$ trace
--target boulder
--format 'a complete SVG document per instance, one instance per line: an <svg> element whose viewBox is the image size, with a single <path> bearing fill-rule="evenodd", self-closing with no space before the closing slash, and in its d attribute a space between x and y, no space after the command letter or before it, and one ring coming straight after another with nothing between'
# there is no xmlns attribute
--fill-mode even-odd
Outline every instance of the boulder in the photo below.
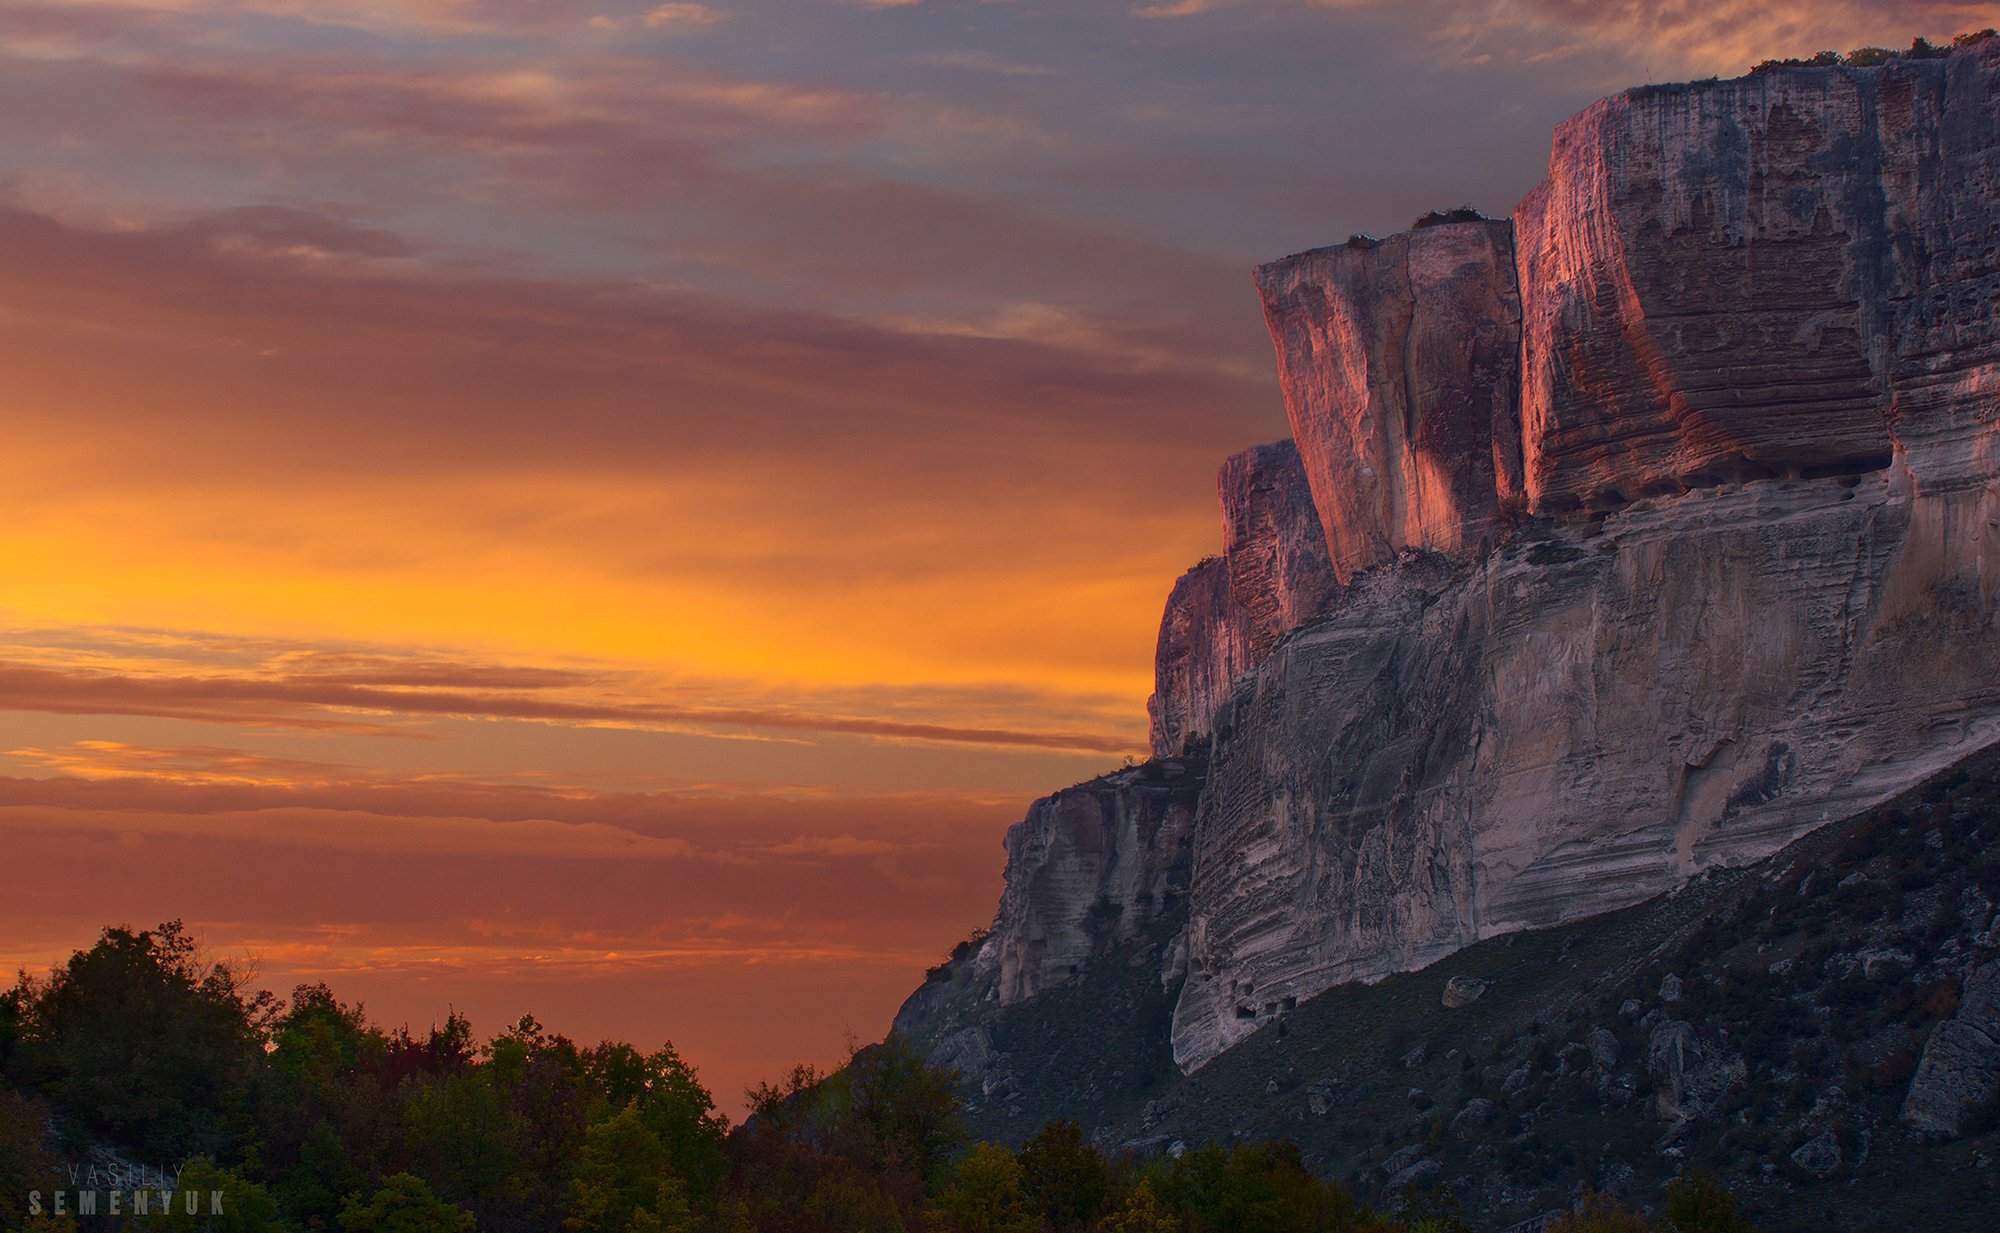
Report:
<svg viewBox="0 0 2000 1233"><path fill-rule="evenodd" d="M1967 1128L1969 1116L2000 1094L2000 959L1979 967L1965 980L1957 1013L1934 1028L1927 1039L1900 1114L1901 1122L1929 1138L1955 1139Z"/></svg>

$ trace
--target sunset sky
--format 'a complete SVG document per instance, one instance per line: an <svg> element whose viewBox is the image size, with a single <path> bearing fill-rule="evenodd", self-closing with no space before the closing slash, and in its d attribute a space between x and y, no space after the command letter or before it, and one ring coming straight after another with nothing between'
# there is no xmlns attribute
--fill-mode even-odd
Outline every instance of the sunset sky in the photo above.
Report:
<svg viewBox="0 0 2000 1233"><path fill-rule="evenodd" d="M676 1042L734 1114L744 1085L879 1035L924 968L993 912L1003 833L1029 800L1142 751L1154 632L1172 578L1218 545L1212 475L1225 454L1286 432L1249 266L1463 202L1503 213L1541 176L1553 123L1622 84L1742 71L1755 60L1995 25L1997 5L1891 0L739 0L637 4L609 0L0 0L0 869L0 962L41 968L111 924L183 918L219 953L254 957L264 986L324 978L383 1022L427 1027L455 1004L484 1036L527 1011L574 1037Z"/></svg>

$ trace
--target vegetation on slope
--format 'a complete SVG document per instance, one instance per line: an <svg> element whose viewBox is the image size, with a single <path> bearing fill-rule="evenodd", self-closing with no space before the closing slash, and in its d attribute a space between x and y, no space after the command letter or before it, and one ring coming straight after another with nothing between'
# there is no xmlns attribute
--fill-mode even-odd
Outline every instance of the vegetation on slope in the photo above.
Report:
<svg viewBox="0 0 2000 1233"><path fill-rule="evenodd" d="M460 1016L422 1035L381 1029L323 985L300 986L287 1002L249 990L240 969L207 959L178 922L145 931L114 927L45 978L24 977L0 1002L0 1229L380 1233L762 1233L1313 1233L1468 1230L1445 1192L1415 1195L1377 1216L1341 1184L1315 1178L1295 1148L1278 1142L1207 1146L1147 1157L1105 1154L1073 1120L1054 1121L1016 1150L969 1140L956 1081L897 1039L861 1050L832 1075L804 1067L753 1092L753 1116L732 1133L694 1072L668 1045L649 1053L612 1041L584 1048L527 1017L480 1044ZM165 1171L149 1184L223 1196L222 1213L76 1218L78 1189L134 1188L133 1171ZM1690 1190L1686 1210L1657 1227L1685 1232L1739 1228L1726 1194ZM1563 1228L1656 1228L1612 1203L1597 1203Z"/></svg>

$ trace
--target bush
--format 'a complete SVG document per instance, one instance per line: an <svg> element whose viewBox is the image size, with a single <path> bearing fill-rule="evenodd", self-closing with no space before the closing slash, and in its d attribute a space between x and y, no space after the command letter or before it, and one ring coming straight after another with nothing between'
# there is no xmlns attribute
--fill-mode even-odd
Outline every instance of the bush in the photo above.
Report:
<svg viewBox="0 0 2000 1233"><path fill-rule="evenodd" d="M1546 1233L1653 1233L1654 1225L1647 1217L1624 1206L1611 1196L1587 1192L1577 1210L1547 1225Z"/></svg>
<svg viewBox="0 0 2000 1233"><path fill-rule="evenodd" d="M472 1215L435 1195L422 1180L408 1173L399 1173L384 1179L383 1187L365 1200L357 1193L349 1198L339 1217L340 1228L348 1233L474 1233L477 1226Z"/></svg>
<svg viewBox="0 0 2000 1233"><path fill-rule="evenodd" d="M1417 230L1444 225L1473 222L1493 221L1480 211L1469 204L1442 210L1434 210L1426 213L1412 222L1411 229Z"/></svg>
<svg viewBox="0 0 2000 1233"><path fill-rule="evenodd" d="M1670 1182L1665 1191L1665 1212L1668 1228L1675 1233L1754 1233L1753 1225L1738 1213L1734 1197L1727 1188L1710 1174L1696 1172Z"/></svg>

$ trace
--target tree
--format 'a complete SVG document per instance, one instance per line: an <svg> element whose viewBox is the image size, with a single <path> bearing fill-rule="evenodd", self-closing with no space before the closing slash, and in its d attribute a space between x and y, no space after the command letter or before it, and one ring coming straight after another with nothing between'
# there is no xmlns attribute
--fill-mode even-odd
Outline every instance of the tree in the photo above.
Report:
<svg viewBox="0 0 2000 1233"><path fill-rule="evenodd" d="M478 1223L468 1211L437 1196L423 1180L409 1173L398 1173L384 1179L383 1186L365 1201L359 1193L348 1198L339 1217L340 1227L348 1233L475 1233Z"/></svg>
<svg viewBox="0 0 2000 1233"><path fill-rule="evenodd" d="M979 1143L956 1164L949 1179L929 1207L927 1225L935 1233L1036 1233L1041 1227L1024 1194L1022 1166L1011 1151L992 1144Z"/></svg>
<svg viewBox="0 0 2000 1233"><path fill-rule="evenodd" d="M407 1150L421 1173L455 1199L480 1212L518 1200L518 1186L509 1184L517 1172L517 1123L504 1093L478 1068L461 1074L413 1080L403 1114Z"/></svg>
<svg viewBox="0 0 2000 1233"><path fill-rule="evenodd" d="M239 1170L223 1169L208 1157L197 1157L183 1164L173 1186L176 1195L189 1194L197 1196L196 1211L190 1213L184 1203L169 1204L166 1211L139 1220L131 1226L142 1233L287 1233L277 1202L266 1189L243 1176ZM221 1202L212 1202L218 1194Z"/></svg>
<svg viewBox="0 0 2000 1233"><path fill-rule="evenodd" d="M631 1046L607 1041L583 1053L583 1078L595 1106L594 1117L630 1104L665 1146L671 1166L685 1181L691 1197L701 1204L712 1203L719 1190L725 1167L723 1144L728 1128L727 1119L716 1111L713 1097L670 1043L650 1054L642 1054Z"/></svg>
<svg viewBox="0 0 2000 1233"><path fill-rule="evenodd" d="M245 999L241 975L227 963L205 961L179 921L144 931L107 927L91 950L79 952L42 982L24 980L12 996L21 1020L19 1044L26 1074L84 1130L163 1160L225 1151L237 1145L246 1124L242 1115L251 1080L262 1064L262 1026L274 1004L267 994Z"/></svg>
<svg viewBox="0 0 2000 1233"><path fill-rule="evenodd" d="M1112 1179L1109 1163L1095 1147L1083 1142L1081 1125L1068 1119L1050 1123L1025 1144L1019 1155L1024 1193L1032 1207L1057 1231L1087 1226L1106 1213L1111 1203Z"/></svg>
<svg viewBox="0 0 2000 1233"><path fill-rule="evenodd" d="M1105 1219L1101 1226L1102 1233L1181 1233L1185 1227L1178 1217L1155 1193L1150 1179L1142 1179L1119 1209Z"/></svg>
<svg viewBox="0 0 2000 1233"><path fill-rule="evenodd" d="M590 1127L576 1165L569 1212L561 1225L574 1233L636 1233L640 1230L679 1231L693 1227L693 1217L682 1178L673 1170L669 1148L643 1118L636 1098L610 1118Z"/></svg>
<svg viewBox="0 0 2000 1233"><path fill-rule="evenodd" d="M1171 1163L1156 1180L1157 1194L1180 1213L1193 1233L1225 1233L1230 1230L1255 1229L1268 1233L1340 1233L1361 1227L1366 1215L1338 1184L1317 1182L1305 1169L1293 1144L1265 1144L1222 1148L1209 1146L1193 1150Z"/></svg>
<svg viewBox="0 0 2000 1233"><path fill-rule="evenodd" d="M834 1099L834 1148L884 1171L908 1170L928 1186L935 1185L966 1139L955 1073L932 1067L905 1040L893 1034L880 1044L853 1053Z"/></svg>
<svg viewBox="0 0 2000 1233"><path fill-rule="evenodd" d="M1669 1228L1676 1233L1755 1233L1752 1224L1738 1212L1734 1197L1727 1188L1711 1174L1695 1172L1674 1180L1666 1187L1665 1212Z"/></svg>

